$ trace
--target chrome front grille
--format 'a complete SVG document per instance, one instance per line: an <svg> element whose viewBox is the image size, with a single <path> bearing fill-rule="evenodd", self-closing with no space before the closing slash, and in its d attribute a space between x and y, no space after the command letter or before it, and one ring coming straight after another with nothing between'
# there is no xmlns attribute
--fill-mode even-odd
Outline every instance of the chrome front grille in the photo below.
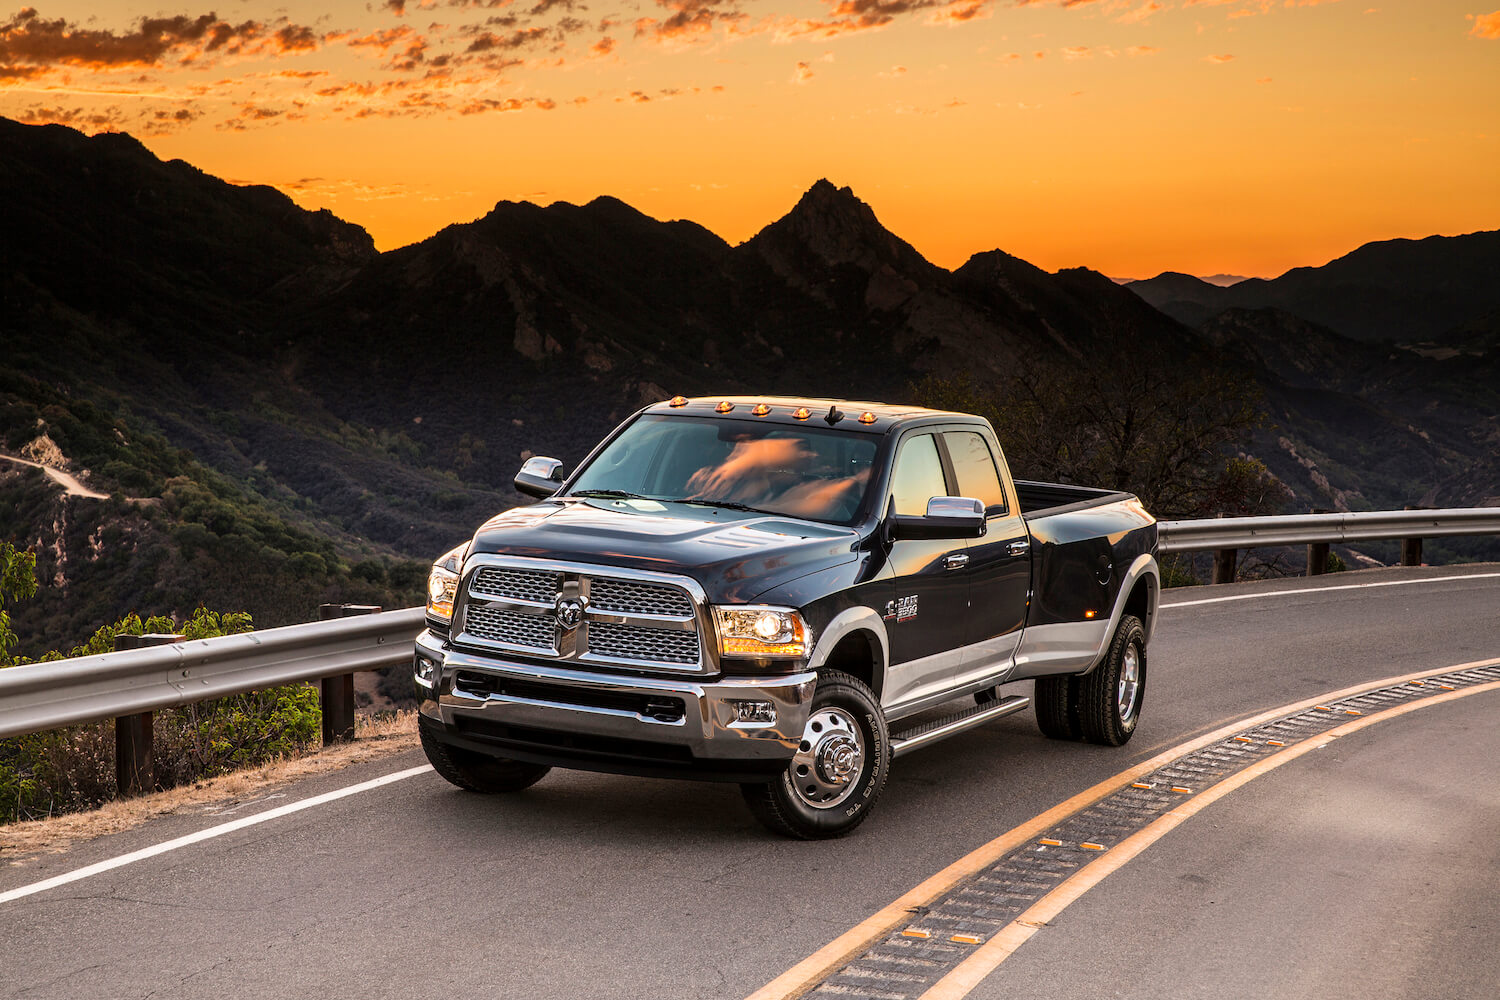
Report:
<svg viewBox="0 0 1500 1000"><path fill-rule="evenodd" d="M689 578L668 574L609 569L592 565L480 554L470 560L458 617L463 626L455 631L454 642L561 661L577 661L594 667L702 673L716 669L716 660L700 639L708 625L706 601L700 587Z"/></svg>
<svg viewBox="0 0 1500 1000"><path fill-rule="evenodd" d="M561 580L561 573L539 570L530 570L505 567L483 567L476 571L470 589L474 594L540 603L551 604L555 601Z"/></svg>
<svg viewBox="0 0 1500 1000"><path fill-rule="evenodd" d="M589 597L590 606L596 610L624 614L643 614L688 617L694 614L692 601L681 589L670 585L647 583L618 578L602 577L592 579Z"/></svg>
<svg viewBox="0 0 1500 1000"><path fill-rule="evenodd" d="M556 628L555 619L549 615L535 615L502 610L492 607L471 603L465 615L465 631L480 639L550 652L555 652Z"/></svg>
<svg viewBox="0 0 1500 1000"><path fill-rule="evenodd" d="M589 625L588 648L593 656L636 661L685 664L697 664L700 655L699 640L696 632L677 631L600 622Z"/></svg>

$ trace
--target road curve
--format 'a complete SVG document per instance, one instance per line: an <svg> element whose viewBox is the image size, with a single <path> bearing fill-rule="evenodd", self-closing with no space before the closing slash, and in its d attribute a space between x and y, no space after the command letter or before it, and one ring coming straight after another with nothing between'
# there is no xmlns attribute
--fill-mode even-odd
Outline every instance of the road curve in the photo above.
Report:
<svg viewBox="0 0 1500 1000"><path fill-rule="evenodd" d="M426 772L0 905L0 997L281 997L285 996L605 998L745 997L948 864L1096 783L1188 740L1259 712L1381 678L1500 656L1500 566L1386 571L1168 592L1152 647L1143 723L1131 745L1117 750L1045 741L1026 715L1008 718L899 761L875 816L847 840L807 845L768 836L745 813L735 788L557 771L523 796L487 798L462 794ZM1286 765L1209 806L1074 903L977 986L971 996L1210 996L1270 983L1293 996L1337 996L1338 975L1384 962L1389 942L1495 940L1493 835L1500 782L1489 754L1500 691L1386 721ZM0 893L225 822L220 815L180 815L0 871ZM1459 948L1464 968L1435 959L1360 979L1362 996L1407 996L1419 980L1436 996L1467 996L1468 984L1500 982L1500 961L1488 947ZM278 806L422 764L411 754L289 786L244 811ZM1288 971L1278 954L1293 954L1308 975ZM1448 841L1423 816L1458 832ZM1255 965L1280 977L1255 979Z"/></svg>

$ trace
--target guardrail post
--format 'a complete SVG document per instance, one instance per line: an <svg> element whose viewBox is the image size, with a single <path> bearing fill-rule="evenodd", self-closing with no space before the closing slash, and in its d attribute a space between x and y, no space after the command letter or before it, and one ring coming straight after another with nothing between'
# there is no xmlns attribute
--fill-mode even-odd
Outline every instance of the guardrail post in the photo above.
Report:
<svg viewBox="0 0 1500 1000"><path fill-rule="evenodd" d="M1327 569L1330 546L1328 542L1315 542L1307 544L1307 568L1306 575L1310 577L1324 574ZM1331 509L1319 508L1312 508L1309 513L1314 514L1324 514L1331 513Z"/></svg>
<svg viewBox="0 0 1500 1000"><path fill-rule="evenodd" d="M325 746L354 739L355 729L355 706L353 673L325 677L320 680L320 697L322 713L322 739ZM383 609L378 606L343 604L322 604L319 608L319 620L328 620L359 615L378 613Z"/></svg>
<svg viewBox="0 0 1500 1000"><path fill-rule="evenodd" d="M115 750L117 789L117 798L133 797L151 791L154 787L153 746L153 714L149 711L115 718ZM184 635L155 633L139 635L122 633L115 636L114 647L116 651L168 644L183 641Z"/></svg>
<svg viewBox="0 0 1500 1000"><path fill-rule="evenodd" d="M1420 536L1415 538L1402 538L1401 543L1401 566L1422 566L1422 558L1423 540ZM1403 510L1416 510L1429 509L1418 505L1405 505Z"/></svg>
<svg viewBox="0 0 1500 1000"><path fill-rule="evenodd" d="M1235 579L1238 554L1238 550L1231 548L1216 550L1214 554L1212 584L1234 583ZM1221 511L1215 517L1221 519L1227 516Z"/></svg>

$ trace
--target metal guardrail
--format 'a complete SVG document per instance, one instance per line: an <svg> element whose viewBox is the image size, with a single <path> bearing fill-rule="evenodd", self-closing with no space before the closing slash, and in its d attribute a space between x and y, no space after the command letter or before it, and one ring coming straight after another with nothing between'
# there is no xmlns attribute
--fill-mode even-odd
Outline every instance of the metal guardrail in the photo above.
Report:
<svg viewBox="0 0 1500 1000"><path fill-rule="evenodd" d="M411 660L413 653L412 641L423 625L423 607L359 616L0 669L0 738L146 712L290 683L377 669Z"/></svg>
<svg viewBox="0 0 1500 1000"><path fill-rule="evenodd" d="M1306 544L1343 544L1359 541L1465 535L1500 534L1500 507L1266 516L1167 521L1158 522L1158 551L1166 553Z"/></svg>

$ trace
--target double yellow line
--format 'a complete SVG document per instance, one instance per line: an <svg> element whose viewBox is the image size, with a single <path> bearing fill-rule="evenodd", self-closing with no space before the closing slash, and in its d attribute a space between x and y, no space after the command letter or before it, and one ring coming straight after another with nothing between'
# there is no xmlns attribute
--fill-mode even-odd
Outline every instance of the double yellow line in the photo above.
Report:
<svg viewBox="0 0 1500 1000"><path fill-rule="evenodd" d="M1369 682L1284 706L1229 725L1175 747L1099 783L987 843L926 880L750 995L746 1000L791 1000L804 994L909 919L915 909L925 907L1011 851L1041 836L1066 818L1177 759L1264 723L1366 692L1460 671L1500 664L1500 657ZM1375 723L1481 692L1500 688L1500 680L1436 695L1361 717L1280 750L1188 799L1088 864L1009 923L922 995L921 1000L960 1000L1038 930L1079 897L1200 810L1256 778L1325 744Z"/></svg>

